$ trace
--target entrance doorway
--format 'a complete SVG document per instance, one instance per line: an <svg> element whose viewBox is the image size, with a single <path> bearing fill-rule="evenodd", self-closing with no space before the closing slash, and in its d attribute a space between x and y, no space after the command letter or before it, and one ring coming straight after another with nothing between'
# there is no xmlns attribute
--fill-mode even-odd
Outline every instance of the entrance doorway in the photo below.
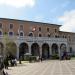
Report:
<svg viewBox="0 0 75 75"><path fill-rule="evenodd" d="M47 59L50 57L49 49L49 45L46 43L42 45L42 58Z"/></svg>
<svg viewBox="0 0 75 75"><path fill-rule="evenodd" d="M22 57L20 58L24 59L24 54L28 53L29 51L28 44L26 43L21 43L19 47L19 58Z"/></svg>
<svg viewBox="0 0 75 75"><path fill-rule="evenodd" d="M40 56L39 45L37 43L33 43L31 46L31 52L32 56Z"/></svg>

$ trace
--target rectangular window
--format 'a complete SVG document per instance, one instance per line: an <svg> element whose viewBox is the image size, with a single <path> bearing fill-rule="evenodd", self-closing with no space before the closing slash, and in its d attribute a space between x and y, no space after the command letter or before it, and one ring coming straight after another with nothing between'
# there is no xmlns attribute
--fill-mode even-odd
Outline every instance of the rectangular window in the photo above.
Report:
<svg viewBox="0 0 75 75"><path fill-rule="evenodd" d="M10 24L10 29L13 29L13 24Z"/></svg>
<svg viewBox="0 0 75 75"><path fill-rule="evenodd" d="M0 29L2 29L2 23L0 23Z"/></svg>
<svg viewBox="0 0 75 75"><path fill-rule="evenodd" d="M39 27L39 31L41 31L41 27Z"/></svg>
<svg viewBox="0 0 75 75"><path fill-rule="evenodd" d="M55 29L55 34L57 31L57 29Z"/></svg>
<svg viewBox="0 0 75 75"><path fill-rule="evenodd" d="M23 25L20 25L20 30L23 30Z"/></svg>
<svg viewBox="0 0 75 75"><path fill-rule="evenodd" d="M49 28L47 28L47 32L49 32Z"/></svg>

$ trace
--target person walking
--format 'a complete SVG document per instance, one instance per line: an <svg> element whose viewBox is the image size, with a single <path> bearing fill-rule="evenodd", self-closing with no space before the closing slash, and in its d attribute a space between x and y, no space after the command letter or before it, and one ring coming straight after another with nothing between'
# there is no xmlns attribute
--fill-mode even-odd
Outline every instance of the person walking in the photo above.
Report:
<svg viewBox="0 0 75 75"><path fill-rule="evenodd" d="M4 63L3 60L2 62L0 58L0 75L6 75L6 73L4 71Z"/></svg>
<svg viewBox="0 0 75 75"><path fill-rule="evenodd" d="M5 69L8 69L9 64L7 56L4 60L4 65Z"/></svg>

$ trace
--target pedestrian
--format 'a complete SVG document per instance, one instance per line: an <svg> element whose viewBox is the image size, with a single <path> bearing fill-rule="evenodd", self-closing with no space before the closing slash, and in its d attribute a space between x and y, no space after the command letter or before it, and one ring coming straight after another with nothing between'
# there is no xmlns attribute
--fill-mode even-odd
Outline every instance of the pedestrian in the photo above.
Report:
<svg viewBox="0 0 75 75"><path fill-rule="evenodd" d="M39 58L42 63L42 56Z"/></svg>
<svg viewBox="0 0 75 75"><path fill-rule="evenodd" d="M0 60L0 75L6 75L6 73L4 71L4 65L3 61Z"/></svg>
<svg viewBox="0 0 75 75"><path fill-rule="evenodd" d="M15 57L14 61L14 65L17 66L17 59Z"/></svg>
<svg viewBox="0 0 75 75"><path fill-rule="evenodd" d="M4 60L4 63L5 69L8 69L9 64L7 56Z"/></svg>

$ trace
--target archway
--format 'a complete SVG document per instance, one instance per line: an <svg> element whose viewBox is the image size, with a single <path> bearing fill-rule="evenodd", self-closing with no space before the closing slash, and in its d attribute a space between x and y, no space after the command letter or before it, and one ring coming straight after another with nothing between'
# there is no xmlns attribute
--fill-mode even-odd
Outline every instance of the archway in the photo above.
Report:
<svg viewBox="0 0 75 75"><path fill-rule="evenodd" d="M47 59L50 57L49 49L49 45L46 43L45 42L42 46L42 58Z"/></svg>
<svg viewBox="0 0 75 75"><path fill-rule="evenodd" d="M60 47L61 57L65 51L66 53L66 44L61 44Z"/></svg>
<svg viewBox="0 0 75 75"><path fill-rule="evenodd" d="M58 46L55 42L53 45L52 43L52 55L58 55L59 51L58 53Z"/></svg>
<svg viewBox="0 0 75 75"><path fill-rule="evenodd" d="M0 41L0 55L4 56L3 55L3 51L4 47L2 43Z"/></svg>
<svg viewBox="0 0 75 75"><path fill-rule="evenodd" d="M17 51L17 47L15 43L13 42L10 42L6 43L6 55L13 55L11 56L16 57Z"/></svg>
<svg viewBox="0 0 75 75"><path fill-rule="evenodd" d="M31 46L31 52L32 56L40 56L39 45L37 43L33 43Z"/></svg>
<svg viewBox="0 0 75 75"><path fill-rule="evenodd" d="M21 43L19 47L19 58L21 55L23 60L24 58L24 54L28 53L29 52L29 48L27 43Z"/></svg>

